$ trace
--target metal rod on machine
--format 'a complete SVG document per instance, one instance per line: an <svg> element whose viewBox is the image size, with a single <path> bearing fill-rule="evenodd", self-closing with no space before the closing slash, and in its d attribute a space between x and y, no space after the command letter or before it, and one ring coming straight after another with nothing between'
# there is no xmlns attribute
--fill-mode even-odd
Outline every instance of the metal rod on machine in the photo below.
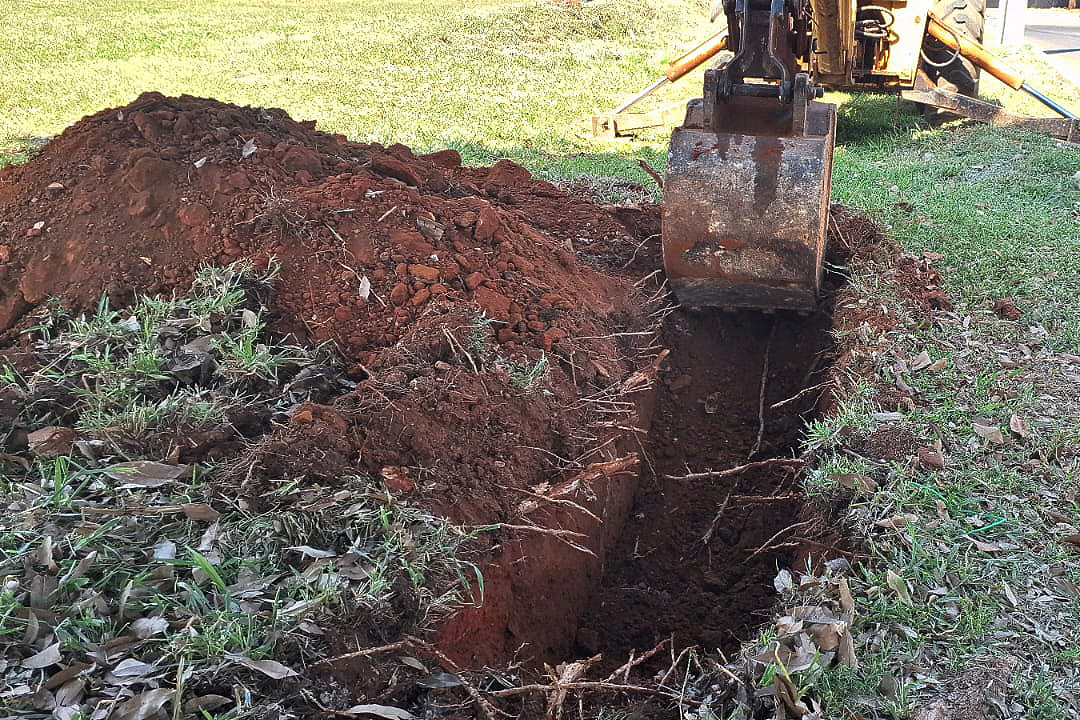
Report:
<svg viewBox="0 0 1080 720"><path fill-rule="evenodd" d="M613 114L617 115L625 111L667 83L668 77L662 77L648 87L615 110Z"/></svg>
<svg viewBox="0 0 1080 720"><path fill-rule="evenodd" d="M727 32L725 28L672 62L661 78L615 110L613 114L617 115L625 111L667 83L676 81L684 76L726 48L728 39Z"/></svg>
<svg viewBox="0 0 1080 720"><path fill-rule="evenodd" d="M1023 90L1062 116L1069 119L1077 119L1077 116L1029 85L1018 72L1006 65L1001 59L994 56L987 48L969 37L961 35L932 13L930 13L928 19L927 32L945 45L1015 90Z"/></svg>
<svg viewBox="0 0 1080 720"><path fill-rule="evenodd" d="M1027 82L1023 82L1020 89L1023 90L1057 113L1066 118L1077 120L1078 116L1072 113L1045 95L1029 85Z"/></svg>

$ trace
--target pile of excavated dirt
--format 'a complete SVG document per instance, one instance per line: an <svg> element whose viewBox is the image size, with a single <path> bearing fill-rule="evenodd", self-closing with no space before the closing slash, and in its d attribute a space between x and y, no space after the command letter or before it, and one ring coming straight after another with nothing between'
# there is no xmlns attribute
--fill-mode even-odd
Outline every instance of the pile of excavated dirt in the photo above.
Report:
<svg viewBox="0 0 1080 720"><path fill-rule="evenodd" d="M425 312L442 301L475 303L509 352L534 356L557 348L573 335L602 336L603 322L628 295L620 282L578 266L573 241L602 242L626 231L614 216L530 177L529 171L505 160L490 168L462 169L459 155L451 150L418 157L405 147L357 144L316 130L313 122L295 122L280 110L238 107L211 100L146 93L126 107L102 111L75 124L51 142L29 163L0 174L0 330L16 326L27 313L53 295L78 311L91 307L107 292L115 307L139 293L168 292L185 288L199 265L247 259L263 265L273 256L282 265L275 329L312 342L331 341L347 356L366 364L374 351L398 342Z"/></svg>
<svg viewBox="0 0 1080 720"><path fill-rule="evenodd" d="M25 165L0 172L0 326L12 344L53 296L74 311L90 310L105 293L117 309L139 294L181 292L200 266L245 260L278 266L269 330L307 344L330 342L349 360L354 390L320 404L295 407L287 424L265 422L259 435L219 428L220 448L198 448L221 464L220 481L256 507L289 501L289 488L333 490L360 472L382 480L389 491L459 522L490 528L478 538L484 603L449 620L442 645L453 657L469 664L507 659L524 643L535 659L557 659L571 649L577 622L599 578L606 550L614 545L637 486L638 447L632 428L645 424L636 403L655 375L648 303L631 277L597 269L621 265L656 228L656 212L618 212L572 197L505 160L489 168L464 169L454 150L416 157L407 147L358 144L292 120L280 110L237 107L212 100L147 93L126 107L102 111L73 125ZM388 630L356 617L341 620L371 644L384 641ZM416 631L403 605L398 631ZM198 461L194 448L180 447L183 459Z"/></svg>

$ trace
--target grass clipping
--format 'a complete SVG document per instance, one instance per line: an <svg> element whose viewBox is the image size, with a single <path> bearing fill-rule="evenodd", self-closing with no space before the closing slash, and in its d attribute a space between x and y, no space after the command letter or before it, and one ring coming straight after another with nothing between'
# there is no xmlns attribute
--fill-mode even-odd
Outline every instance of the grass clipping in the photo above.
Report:
<svg viewBox="0 0 1080 720"><path fill-rule="evenodd" d="M346 478L331 490L312 485L291 489L288 506L271 496L252 501L230 494L210 461L183 461L191 438L223 439L222 426L256 415L269 427L303 402L317 402L329 384L339 393L349 382L321 352L273 345L264 340L261 299L270 291L273 273L236 266L202 270L187 296L174 300L144 297L123 314L102 304L92 317L69 317L53 309L35 330L34 370L5 369L2 386L7 430L29 425L26 454L4 456L0 487L7 510L0 525L0 711L66 718L109 716L118 720L211 712L233 716L307 691L296 679L304 667L325 657L344 617L351 630L382 625L417 630L466 598L478 577L475 567L455 559L465 533L441 519L399 502L369 477ZM266 680L282 681L267 692Z"/></svg>

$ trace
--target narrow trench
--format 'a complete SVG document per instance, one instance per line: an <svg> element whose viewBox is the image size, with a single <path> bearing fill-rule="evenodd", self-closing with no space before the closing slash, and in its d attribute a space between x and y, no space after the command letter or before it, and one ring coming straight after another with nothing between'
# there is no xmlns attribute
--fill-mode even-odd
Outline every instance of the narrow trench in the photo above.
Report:
<svg viewBox="0 0 1080 720"><path fill-rule="evenodd" d="M771 581L777 570L793 559L798 541L798 529L773 537L799 520L804 503L797 497L794 474L788 468L772 467L721 479L690 480L665 478L711 469L722 470L756 460L791 455L818 397L813 393L774 410L769 407L820 381L828 370L831 318L822 312L809 316L786 314L677 312L667 316L662 339L671 352L660 386L634 507L614 548L608 555L601 582L579 624L576 636L578 657L602 653L606 662L621 663L632 649L644 651L673 635L676 647L692 645L729 652L738 647L750 628L766 620L776 600ZM759 436L762 379L765 361L764 426L758 450L753 452Z"/></svg>

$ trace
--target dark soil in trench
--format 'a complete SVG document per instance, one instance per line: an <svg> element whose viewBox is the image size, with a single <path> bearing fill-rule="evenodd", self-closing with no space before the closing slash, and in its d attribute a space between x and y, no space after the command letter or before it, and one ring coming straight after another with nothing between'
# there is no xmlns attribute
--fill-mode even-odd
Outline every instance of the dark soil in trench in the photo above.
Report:
<svg viewBox="0 0 1080 720"><path fill-rule="evenodd" d="M817 382L828 370L831 318L823 312L808 316L744 312L705 314L675 313L668 317L662 335L672 354L660 387L656 414L645 446L650 462L644 464L634 509L615 551L610 556L600 587L579 627L577 641L581 654L602 653L608 662L621 662L631 650L644 651L673 635L676 646L699 645L706 649L735 650L750 627L762 622L776 598L770 582L778 567L789 565L797 545L797 530L782 532L797 521L806 500L794 490L794 474L785 467L764 468L721 479L690 480L669 478L710 469L721 470L764 458L791 456L816 395L771 411L770 406ZM764 428L758 448L761 378L768 362L764 385Z"/></svg>

